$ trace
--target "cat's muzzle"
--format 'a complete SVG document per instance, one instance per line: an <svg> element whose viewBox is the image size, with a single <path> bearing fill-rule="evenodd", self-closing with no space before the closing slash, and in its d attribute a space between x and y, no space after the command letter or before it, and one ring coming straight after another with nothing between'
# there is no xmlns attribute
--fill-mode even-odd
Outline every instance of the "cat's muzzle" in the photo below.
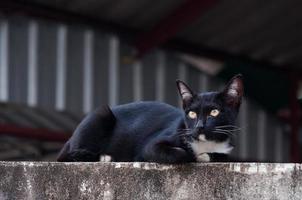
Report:
<svg viewBox="0 0 302 200"><path fill-rule="evenodd" d="M206 137L205 132L203 128L202 129L200 128L195 131L194 132L192 135L192 137L194 140L201 141L206 141Z"/></svg>

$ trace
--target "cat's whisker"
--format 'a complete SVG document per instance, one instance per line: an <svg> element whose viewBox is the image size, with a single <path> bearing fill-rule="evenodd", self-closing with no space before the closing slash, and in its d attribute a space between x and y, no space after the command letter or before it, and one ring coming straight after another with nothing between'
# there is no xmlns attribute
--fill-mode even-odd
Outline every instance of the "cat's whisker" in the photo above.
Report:
<svg viewBox="0 0 302 200"><path fill-rule="evenodd" d="M217 131L230 134L233 135L234 135L239 131L235 130L237 131L232 130L234 131L229 130L219 129L214 129L213 132L216 131Z"/></svg>
<svg viewBox="0 0 302 200"><path fill-rule="evenodd" d="M179 134L174 136L176 136L176 137L189 136L192 134Z"/></svg>
<svg viewBox="0 0 302 200"><path fill-rule="evenodd" d="M218 133L222 134L235 136L237 133L241 131L241 128L237 126L233 125L224 125L222 126L216 126L213 130L212 132L214 133ZM194 134L189 132L193 131L191 130L193 129L186 128L184 129L177 129L177 133L179 133L175 136L180 137L190 137Z"/></svg>
<svg viewBox="0 0 302 200"><path fill-rule="evenodd" d="M235 134L227 132L219 131L211 131L214 133L221 133L222 134L235 136Z"/></svg>
<svg viewBox="0 0 302 200"><path fill-rule="evenodd" d="M185 136L192 136L194 134L189 133L191 134L186 133L184 134L182 134L174 135L178 137Z"/></svg>
<svg viewBox="0 0 302 200"><path fill-rule="evenodd" d="M240 129L223 129L215 128L214 130L226 131L233 132L239 132L242 130Z"/></svg>
<svg viewBox="0 0 302 200"><path fill-rule="evenodd" d="M213 133L221 133L222 134L229 135L229 133L217 131L213 131ZM232 135L232 134L231 133L231 135Z"/></svg>
<svg viewBox="0 0 302 200"><path fill-rule="evenodd" d="M217 126L214 128L233 128L240 129L242 127L236 126Z"/></svg>
<svg viewBox="0 0 302 200"><path fill-rule="evenodd" d="M216 130L214 131L224 133L232 135L236 135L236 132L229 132Z"/></svg>
<svg viewBox="0 0 302 200"><path fill-rule="evenodd" d="M232 130L230 131L235 130L242 130L242 128L238 127L219 127L217 126L213 128L217 129L226 130Z"/></svg>
<svg viewBox="0 0 302 200"><path fill-rule="evenodd" d="M186 134L192 131L190 130L177 130L176 133L182 133Z"/></svg>
<svg viewBox="0 0 302 200"><path fill-rule="evenodd" d="M221 133L228 134L230 133L223 131L219 131L215 130L211 132L216 133Z"/></svg>
<svg viewBox="0 0 302 200"><path fill-rule="evenodd" d="M177 136L181 136L185 135L188 136L193 134L190 133L183 133L185 134L180 134Z"/></svg>
<svg viewBox="0 0 302 200"><path fill-rule="evenodd" d="M213 131L216 131L228 133L233 133L230 131L222 130L218 129L214 129Z"/></svg>
<svg viewBox="0 0 302 200"><path fill-rule="evenodd" d="M241 127L233 125L225 125L221 126L217 126L214 128L234 128L244 130L248 129L247 128L247 126L242 127L241 125Z"/></svg>
<svg viewBox="0 0 302 200"><path fill-rule="evenodd" d="M225 125L215 126L218 127L239 127L235 125L232 125L228 124L230 125Z"/></svg>
<svg viewBox="0 0 302 200"><path fill-rule="evenodd" d="M191 130L178 130L175 132L179 133L183 133L181 132L187 133L193 131Z"/></svg>
<svg viewBox="0 0 302 200"><path fill-rule="evenodd" d="M226 128L228 129L224 128L215 128L213 129L222 130L228 131L237 130L241 130L238 128L231 128L233 129Z"/></svg>
<svg viewBox="0 0 302 200"><path fill-rule="evenodd" d="M214 128L236 128L241 129L241 127L232 125L225 125L223 126L217 126Z"/></svg>

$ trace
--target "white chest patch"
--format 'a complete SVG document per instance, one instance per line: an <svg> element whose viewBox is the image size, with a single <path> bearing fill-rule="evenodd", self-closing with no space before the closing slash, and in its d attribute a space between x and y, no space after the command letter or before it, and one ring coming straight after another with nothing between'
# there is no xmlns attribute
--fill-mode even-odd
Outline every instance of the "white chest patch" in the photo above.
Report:
<svg viewBox="0 0 302 200"><path fill-rule="evenodd" d="M99 158L100 162L111 162L112 161L112 157L109 155L100 155L100 160Z"/></svg>
<svg viewBox="0 0 302 200"><path fill-rule="evenodd" d="M229 145L229 141L222 142L206 141L192 141L194 142L190 143L192 149L195 155L197 155L197 156L204 153L222 153L226 154L230 153L233 148L233 147Z"/></svg>

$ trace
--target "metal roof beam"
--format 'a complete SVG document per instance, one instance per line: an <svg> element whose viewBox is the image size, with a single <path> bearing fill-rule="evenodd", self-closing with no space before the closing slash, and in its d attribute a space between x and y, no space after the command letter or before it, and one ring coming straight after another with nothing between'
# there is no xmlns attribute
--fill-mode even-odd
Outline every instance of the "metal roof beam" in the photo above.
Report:
<svg viewBox="0 0 302 200"><path fill-rule="evenodd" d="M40 128L19 127L18 126L10 125L0 124L0 135L14 136L23 138L40 140L45 141L62 142L66 142L72 134L70 132L58 131L52 131L48 129Z"/></svg>
<svg viewBox="0 0 302 200"><path fill-rule="evenodd" d="M232 53L227 51L223 49L208 47L210 46L199 44L194 44L187 41L175 39L165 43L162 47L168 50L172 50L203 57L209 58L214 60L223 62L227 60L236 60L248 63L253 64L253 67L261 69L265 69L279 72L284 73L296 72L300 76L302 77L302 70L297 67L301 66L297 64L295 65L291 63L281 63L283 64L274 63L269 59L265 59L263 58L259 59L251 58L251 56L247 54L237 53Z"/></svg>
<svg viewBox="0 0 302 200"><path fill-rule="evenodd" d="M197 19L207 11L213 6L219 2L219 0L186 0L186 1L164 18L155 25L152 30L145 32L138 36L135 45L137 52L136 56L140 57L142 56L153 48L162 44L170 39Z"/></svg>

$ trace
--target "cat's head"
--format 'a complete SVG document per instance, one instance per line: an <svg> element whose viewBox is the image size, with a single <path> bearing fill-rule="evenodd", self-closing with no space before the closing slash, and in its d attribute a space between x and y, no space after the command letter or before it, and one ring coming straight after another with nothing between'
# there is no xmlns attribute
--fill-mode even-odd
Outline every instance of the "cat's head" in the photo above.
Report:
<svg viewBox="0 0 302 200"><path fill-rule="evenodd" d="M209 141L222 142L227 140L238 131L238 127L235 126L235 122L243 96L243 84L242 77L240 74L233 77L226 85L222 91L214 92L196 93L191 90L187 84L179 80L177 82L178 90L182 99L185 116L186 134L192 141Z"/></svg>

